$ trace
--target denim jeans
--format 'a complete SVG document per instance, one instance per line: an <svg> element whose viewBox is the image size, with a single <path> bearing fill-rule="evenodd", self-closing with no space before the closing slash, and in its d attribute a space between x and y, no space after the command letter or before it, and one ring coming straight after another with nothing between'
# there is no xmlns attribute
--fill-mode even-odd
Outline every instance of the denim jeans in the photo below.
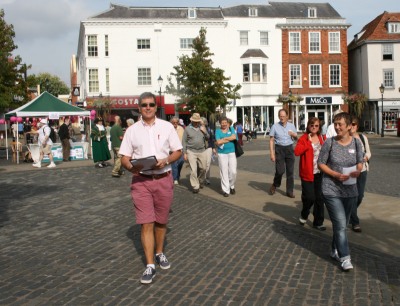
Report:
<svg viewBox="0 0 400 306"><path fill-rule="evenodd" d="M353 207L357 205L357 197L348 197L350 198L336 197L324 196L324 201L328 211L332 224L333 230L332 251L337 250L339 257L342 261L346 259L350 258L349 246L348 244L347 227Z"/></svg>
<svg viewBox="0 0 400 306"><path fill-rule="evenodd" d="M172 171L172 175L174 182L175 180L179 181L180 177L181 170L184 163L184 159L183 154L182 154L179 159L174 162L171 165Z"/></svg>
<svg viewBox="0 0 400 306"><path fill-rule="evenodd" d="M362 171L357 179L357 187L359 195L358 196L357 205L354 206L350 218L350 224L355 225L359 225L360 223L357 212L357 210L362 201L364 196L364 192L367 179L367 171Z"/></svg>

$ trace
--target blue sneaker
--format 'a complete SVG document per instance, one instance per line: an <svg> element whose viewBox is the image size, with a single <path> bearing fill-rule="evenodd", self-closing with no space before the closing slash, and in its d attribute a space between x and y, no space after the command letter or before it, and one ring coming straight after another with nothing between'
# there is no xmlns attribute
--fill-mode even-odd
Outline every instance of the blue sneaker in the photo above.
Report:
<svg viewBox="0 0 400 306"><path fill-rule="evenodd" d="M152 283L152 281L156 274L156 270L148 266L142 275L141 280L140 280L142 284L148 284Z"/></svg>
<svg viewBox="0 0 400 306"><path fill-rule="evenodd" d="M157 254L155 258L157 263L160 267L162 269L168 269L170 268L170 264L167 259L165 255L162 253L158 255Z"/></svg>

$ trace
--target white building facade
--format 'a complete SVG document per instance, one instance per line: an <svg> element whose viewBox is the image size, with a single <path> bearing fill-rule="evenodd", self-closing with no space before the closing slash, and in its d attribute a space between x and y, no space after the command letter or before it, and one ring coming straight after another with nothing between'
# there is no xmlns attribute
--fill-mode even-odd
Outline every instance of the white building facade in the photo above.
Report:
<svg viewBox="0 0 400 306"><path fill-rule="evenodd" d="M362 31L355 35L354 39L349 46L349 91L356 93L364 93L368 98L368 103L365 107L361 123L366 131L372 131L379 134L384 133L396 133L398 128L398 121L400 118L400 13L393 13L385 12L363 27ZM382 84L384 88L383 93L379 90Z"/></svg>
<svg viewBox="0 0 400 306"><path fill-rule="evenodd" d="M148 91L160 96L158 103L163 106L167 118L175 114L174 104L176 97L164 93L167 79L174 70L173 67L178 64L178 57L185 54L190 56L192 50L190 46L192 39L196 37L203 26L207 31L206 38L213 57L214 66L223 69L231 84L241 84L240 99L231 102L226 111L227 116L234 121L248 122L251 128L261 131L277 120L277 113L283 104L276 101L282 93L282 30L277 25L286 24L287 16L298 18L307 18L307 4L289 3L285 6L269 3L271 4L253 6L243 5L227 8L168 8L126 7L112 4L108 10L81 22L77 56L77 73L76 82L81 87L79 101L87 101L88 106L94 100L100 97L108 97L113 103L113 110L126 111L125 115L134 114L138 103L137 98L143 92ZM329 4L318 4L327 12L326 16L341 18ZM158 81L161 77L164 81L160 88Z"/></svg>

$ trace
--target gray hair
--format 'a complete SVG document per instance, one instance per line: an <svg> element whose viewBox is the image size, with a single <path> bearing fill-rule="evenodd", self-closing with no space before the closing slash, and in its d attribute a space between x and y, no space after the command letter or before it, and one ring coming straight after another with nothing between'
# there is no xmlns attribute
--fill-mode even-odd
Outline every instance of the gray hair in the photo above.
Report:
<svg viewBox="0 0 400 306"><path fill-rule="evenodd" d="M128 118L130 119L127 119L127 122L126 120L128 127L134 124L134 120L132 118Z"/></svg>
<svg viewBox="0 0 400 306"><path fill-rule="evenodd" d="M208 121L207 118L203 117L201 117L201 119L204 125L208 125Z"/></svg>
<svg viewBox="0 0 400 306"><path fill-rule="evenodd" d="M179 124L179 117L175 116L171 118L170 120L171 124L173 120L174 122L176 120Z"/></svg>

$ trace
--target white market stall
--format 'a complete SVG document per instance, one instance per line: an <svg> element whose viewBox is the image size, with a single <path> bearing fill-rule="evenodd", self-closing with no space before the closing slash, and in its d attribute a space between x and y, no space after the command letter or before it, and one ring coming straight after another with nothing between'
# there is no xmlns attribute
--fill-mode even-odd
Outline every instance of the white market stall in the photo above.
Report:
<svg viewBox="0 0 400 306"><path fill-rule="evenodd" d="M73 116L90 117L91 115L90 111L84 110L78 107L73 106L61 100L56 97L45 91L39 96L22 106L16 109L5 114L5 118L4 123L5 127L5 131L7 131L7 119L13 122L20 120L17 118L28 117L28 118L35 117L39 117L53 119L58 119L61 117L69 116ZM16 143L17 163L19 163L19 147L18 139L16 139ZM6 137L6 142L7 160L8 158L8 148L7 133L5 133ZM91 129L91 124L89 124L89 128ZM87 155L87 148L86 150L86 157Z"/></svg>

